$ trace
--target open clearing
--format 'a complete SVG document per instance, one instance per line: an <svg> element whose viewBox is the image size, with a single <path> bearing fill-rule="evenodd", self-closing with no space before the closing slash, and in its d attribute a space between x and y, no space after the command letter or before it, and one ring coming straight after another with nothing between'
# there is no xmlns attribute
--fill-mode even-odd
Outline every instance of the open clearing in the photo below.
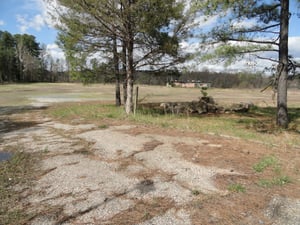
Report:
<svg viewBox="0 0 300 225"><path fill-rule="evenodd" d="M72 107L81 101L83 107L102 103L113 102L114 85L101 85L83 86L79 84L33 84L0 86L0 151L28 153L37 159L34 168L34 176L30 176L30 185L11 185L17 196L15 204L6 213L1 210L0 223L13 224L7 215L18 210L28 215L26 219L18 220L18 224L65 224L117 224L163 225L248 224L300 225L300 148L298 142L290 141L299 138L299 132L285 131L272 134L257 133L264 139L254 138L247 140L236 136L230 131L208 133L194 131L188 128L175 128L167 125L167 121L161 126L143 122L127 117L117 117L103 108L104 117L98 114L87 120L82 112L72 117L54 116L53 110L68 106ZM143 102L186 101L196 100L201 94L198 89L189 89L140 86L140 98ZM220 103L226 104L244 102L252 102L256 105L273 106L271 92L261 93L257 90L228 90L212 89L207 92ZM289 105L300 108L300 90L294 90L289 93ZM208 126L214 126L215 122L210 118ZM9 177L7 182L13 182L16 177ZM194 123L197 119L183 118ZM234 116L228 115L228 120Z"/></svg>

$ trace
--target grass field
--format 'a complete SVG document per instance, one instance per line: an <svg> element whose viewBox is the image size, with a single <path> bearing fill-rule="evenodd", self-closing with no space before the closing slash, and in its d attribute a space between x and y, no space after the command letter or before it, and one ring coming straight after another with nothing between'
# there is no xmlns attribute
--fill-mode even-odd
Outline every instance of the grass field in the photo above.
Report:
<svg viewBox="0 0 300 225"><path fill-rule="evenodd" d="M114 101L114 85L109 84L105 85L101 84L96 84L85 86L81 84L73 83L36 83L32 84L18 84L4 85L0 86L0 106L20 105L30 103L36 101L61 102L66 101L74 101L78 100L87 101L91 100L106 101ZM268 106L270 107L275 106L275 101L272 97L273 93L270 89L262 93L259 89L217 89L213 88L206 91L210 96L214 97L217 102L221 104L227 104L243 102L252 102L256 105L263 106L263 107ZM149 86L139 85L139 99L143 102L185 101L197 100L201 96L201 93L199 89L176 88L171 88L160 86ZM288 103L290 107L300 107L300 90L293 89L288 91Z"/></svg>
<svg viewBox="0 0 300 225"><path fill-rule="evenodd" d="M16 84L0 86L0 106L8 106L25 105L35 103L43 103L52 104L57 103L55 107L50 107L49 113L57 118L70 120L78 117L98 122L102 119L128 119L140 123L151 124L171 128L175 128L205 133L222 134L241 138L261 141L270 143L274 143L274 139L278 139L277 142L281 140L279 133L283 133L275 128L275 101L272 96L273 92L270 89L262 93L257 89L216 89L212 88L207 91L208 95L212 96L219 105L229 105L234 103L247 102L252 102L256 106L255 109L246 114L228 114L213 116L211 115L207 116L193 117L166 115L156 115L150 112L140 111L137 115L128 118L125 114L122 108L117 108L113 107L114 99L114 85L95 84L86 86L76 83L36 83L34 84ZM159 86L147 86L139 85L139 96L140 103L157 102L188 101L197 100L202 95L199 89L177 88L171 88ZM288 91L288 102L291 121L288 141L292 144L300 144L297 137L300 131L300 90L293 89Z"/></svg>

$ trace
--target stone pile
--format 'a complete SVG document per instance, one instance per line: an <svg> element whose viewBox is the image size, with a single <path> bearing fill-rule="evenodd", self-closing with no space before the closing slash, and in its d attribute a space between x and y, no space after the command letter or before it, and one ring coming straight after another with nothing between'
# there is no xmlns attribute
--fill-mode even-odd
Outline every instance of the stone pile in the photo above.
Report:
<svg viewBox="0 0 300 225"><path fill-rule="evenodd" d="M186 102L165 102L158 104L153 103L151 104L145 104L141 107L144 107L154 109L159 112L165 114L176 114L176 115L180 114L189 115L194 114L192 115L203 114L219 113L240 112L248 112L249 110L253 105L252 103L245 103L233 104L232 106L228 107L219 106L212 97L208 96L204 97L200 97L198 101Z"/></svg>

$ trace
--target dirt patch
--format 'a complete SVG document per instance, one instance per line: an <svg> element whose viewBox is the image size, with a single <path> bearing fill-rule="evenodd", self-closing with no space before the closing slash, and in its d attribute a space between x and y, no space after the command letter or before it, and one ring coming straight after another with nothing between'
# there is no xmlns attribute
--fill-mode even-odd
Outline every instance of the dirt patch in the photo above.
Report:
<svg viewBox="0 0 300 225"><path fill-rule="evenodd" d="M165 212L173 207L174 207L174 203L171 199L163 198L155 198L153 199L149 199L148 201L142 200L137 201L133 207L126 210L114 216L113 218L106 221L99 221L99 223L107 225L118 225L137 224L151 219L156 216L159 216L165 214ZM147 186L150 184L143 184L141 185Z"/></svg>

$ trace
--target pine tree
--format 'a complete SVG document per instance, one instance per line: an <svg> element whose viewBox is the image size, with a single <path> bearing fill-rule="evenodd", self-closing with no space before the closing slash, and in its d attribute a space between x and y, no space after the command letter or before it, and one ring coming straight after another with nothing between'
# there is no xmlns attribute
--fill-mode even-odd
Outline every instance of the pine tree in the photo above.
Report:
<svg viewBox="0 0 300 225"><path fill-rule="evenodd" d="M113 71L118 75L119 69L126 70L126 95L125 110L128 115L133 112L133 95L134 73L137 68L153 66L159 68L165 67L170 65L179 59L178 54L179 41L177 36L180 30L175 22L181 19L183 6L174 0L167 0L163 1L157 0L88 0L84 1L76 0L59 0L60 5L65 8L59 12L60 26L57 27L60 31L60 41L63 45L68 57L76 62L76 56L84 56L86 59L96 53L103 59L108 58L115 59ZM77 63L74 66L80 67ZM119 62L117 67L117 58Z"/></svg>
<svg viewBox="0 0 300 225"><path fill-rule="evenodd" d="M290 63L294 63L289 59L288 48L288 37L289 19L290 15L289 10L289 0L275 0L271 1L257 0L238 0L234 1L228 0L214 0L210 1L195 1L193 6L195 11L209 17L213 16L218 17L218 24L208 32L202 33L201 38L207 46L215 46L214 52L210 49L210 53L203 55L205 60L215 58L223 59L228 65L238 58L250 53L258 58L270 60L277 63L277 71L275 75L273 84L277 94L277 123L279 127L288 128L287 91L287 81L289 74ZM267 58L258 54L262 52L275 52L278 58Z"/></svg>

